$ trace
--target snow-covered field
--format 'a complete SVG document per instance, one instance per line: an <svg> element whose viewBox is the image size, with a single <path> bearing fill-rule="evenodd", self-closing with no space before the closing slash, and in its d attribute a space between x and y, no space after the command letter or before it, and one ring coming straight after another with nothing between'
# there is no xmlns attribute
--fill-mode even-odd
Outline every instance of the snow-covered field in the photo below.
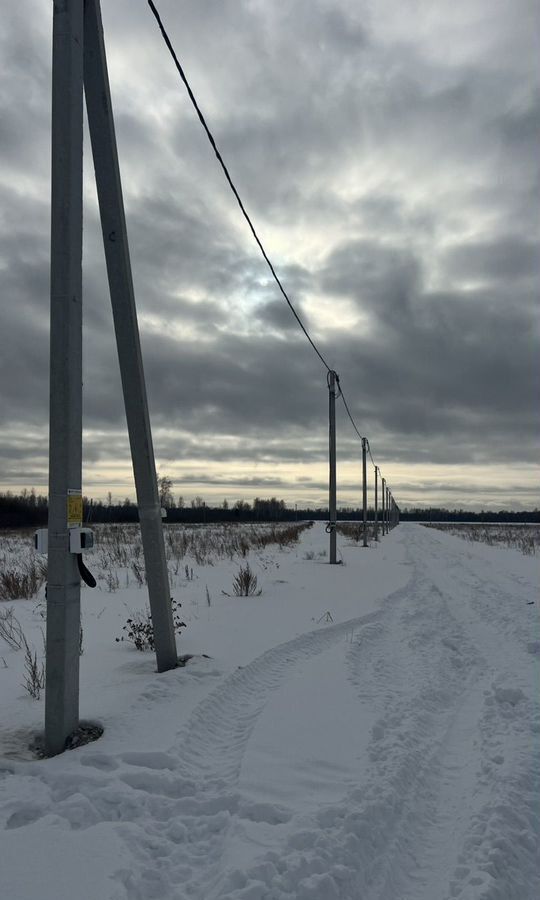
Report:
<svg viewBox="0 0 540 900"><path fill-rule="evenodd" d="M105 730L101 740L46 761L32 760L26 750L31 734L43 724L43 700L32 700L22 688L24 652L0 645L1 722L0 767L0 895L7 900L188 900L489 900L536 900L540 895L538 854L540 761L538 588L540 561L513 550L465 543L460 538L416 525L402 525L369 550L339 539L343 566L327 565L325 528L318 523L288 550L270 546L248 555L261 596L226 596L243 558L227 557L178 567L172 590L187 624L178 641L179 653L194 655L184 668L157 675L153 655L116 641L131 611L143 608L145 592L119 570L118 583L100 581L100 590L83 589L83 654L81 658L81 718L102 722ZM33 600L11 603L30 643L42 652L40 611Z"/></svg>

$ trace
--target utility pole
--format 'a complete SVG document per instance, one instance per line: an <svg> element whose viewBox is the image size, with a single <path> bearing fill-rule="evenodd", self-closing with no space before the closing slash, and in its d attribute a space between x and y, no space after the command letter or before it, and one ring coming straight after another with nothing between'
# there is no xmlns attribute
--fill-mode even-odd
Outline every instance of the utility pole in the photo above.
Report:
<svg viewBox="0 0 540 900"><path fill-rule="evenodd" d="M48 559L45 724L45 751L50 756L64 751L67 738L79 725L80 558L76 540L82 523L82 252L83 84L86 95L107 266L137 492L157 658L159 672L178 665L153 452L142 365L105 54L99 0L53 0L51 236L50 391Z"/></svg>
<svg viewBox="0 0 540 900"><path fill-rule="evenodd" d="M378 529L378 467L376 464L374 467L374 509L374 540L379 542Z"/></svg>
<svg viewBox="0 0 540 900"><path fill-rule="evenodd" d="M336 427L335 423L336 377L335 371L329 371L327 379L329 394L329 521L328 528L330 539L330 564L336 564L336 521L337 517L336 506Z"/></svg>
<svg viewBox="0 0 540 900"><path fill-rule="evenodd" d="M85 0L84 67L84 84L111 300L136 489L158 671L164 671L177 666L177 654L162 526L162 521L138 327L115 133L99 0Z"/></svg>
<svg viewBox="0 0 540 900"><path fill-rule="evenodd" d="M386 478L382 478L381 483L381 501L382 505L381 514L381 519L382 531L383 537L386 533L385 499L386 494L385 479Z"/></svg>
<svg viewBox="0 0 540 900"><path fill-rule="evenodd" d="M363 480L363 547L368 547L367 522L367 440L364 436L362 439L362 458Z"/></svg>
<svg viewBox="0 0 540 900"><path fill-rule="evenodd" d="M389 529L390 522L389 518L390 498L390 489L386 486L386 534L389 534L390 527Z"/></svg>
<svg viewBox="0 0 540 900"><path fill-rule="evenodd" d="M79 719L79 666L80 580L76 555L69 551L69 524L82 524L82 177L83 113L83 0L55 2L53 10L51 232L50 328L50 402L49 471L48 561L46 649L45 748L48 756L63 752L67 737L77 728Z"/></svg>

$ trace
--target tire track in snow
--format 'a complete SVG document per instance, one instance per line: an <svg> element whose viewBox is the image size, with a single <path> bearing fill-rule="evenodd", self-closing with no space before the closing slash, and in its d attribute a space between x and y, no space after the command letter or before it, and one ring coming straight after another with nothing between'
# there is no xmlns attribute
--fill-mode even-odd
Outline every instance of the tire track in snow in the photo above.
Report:
<svg viewBox="0 0 540 900"><path fill-rule="evenodd" d="M455 856L447 845L456 825L455 809L464 806L468 790L476 778L477 762L472 753L470 779L463 779L461 771L451 766L445 750L450 735L460 728L459 715L484 667L475 649L449 611L445 598L429 581L424 580L415 562L414 574L407 588L384 606L387 613L377 639L369 641L363 634L348 656L351 679L358 687L361 696L376 706L379 716L373 727L367 767L362 784L344 802L342 814L327 836L330 858L337 858L350 872L350 882L342 888L337 877L338 897L420 899L434 869L439 880L425 892L426 900L441 897L441 882L455 863ZM455 802L451 810L441 804L441 786ZM352 845L355 853L345 855L339 848Z"/></svg>
<svg viewBox="0 0 540 900"><path fill-rule="evenodd" d="M424 565L425 541L412 535L407 557L414 563L413 581L386 601L379 615L360 632L347 657L351 681L358 687L359 699L377 709L379 717L373 726L364 772L359 772L358 786L340 801L294 823L296 830L277 851L266 852L240 881L240 872L215 897L221 900L238 900L245 896L267 900L329 900L334 898L372 900L437 900L481 898L530 900L538 895L533 836L539 832L534 792L539 780L527 757L526 737L534 713L513 690L493 686L494 673L491 641L476 643L456 605L456 594L465 589L457 578L453 592L447 594L444 568L439 575ZM508 775L498 769L505 764L503 746L509 750Z"/></svg>
<svg viewBox="0 0 540 900"><path fill-rule="evenodd" d="M378 613L365 622L352 644L343 645L350 678L359 691L359 713L366 703L378 710L379 720L375 723L365 759L360 759L357 784L339 803L323 805L314 814L297 816L282 838L282 847L276 835L276 848L262 855L247 872L231 871L209 897L221 900L240 900L241 896L277 900L306 898L321 900L388 897L402 900L410 884L409 875L414 854L425 842L425 821L436 820L442 745L465 689L462 669L466 669L467 685L478 673L475 650L469 646L457 623L450 616L443 598L416 575L408 586L392 594Z"/></svg>
<svg viewBox="0 0 540 900"><path fill-rule="evenodd" d="M425 575L439 584L453 613L473 640L484 660L483 695L477 694L476 719L477 723L476 752L480 760L480 771L475 786L475 805L471 812L469 826L463 838L456 878L451 881L449 897L481 896L485 900L507 900L512 897L529 900L540 895L540 877L537 864L539 850L540 812L537 799L540 792L540 759L535 751L540 731L540 705L537 699L538 667L537 642L530 639L539 633L537 608L526 604L537 595L537 589L522 579L516 592L514 581L500 571L500 558L487 578L485 557L480 557L480 567L475 569L473 552L459 554L451 542L447 548L432 536L420 541L428 550L421 557ZM464 886L462 871L471 873Z"/></svg>
<svg viewBox="0 0 540 900"><path fill-rule="evenodd" d="M133 869L118 874L130 900L205 898L221 896L224 874L220 863L228 832L235 816L275 824L288 821L292 812L274 804L250 803L239 796L237 785L242 759L254 727L270 696L302 661L327 650L352 632L377 621L382 613L376 612L305 634L269 650L225 679L195 709L178 735L174 749L165 754L126 753L122 759L131 768L116 777L133 790L133 803L138 804L137 815L129 815L130 825L120 829L136 860Z"/></svg>

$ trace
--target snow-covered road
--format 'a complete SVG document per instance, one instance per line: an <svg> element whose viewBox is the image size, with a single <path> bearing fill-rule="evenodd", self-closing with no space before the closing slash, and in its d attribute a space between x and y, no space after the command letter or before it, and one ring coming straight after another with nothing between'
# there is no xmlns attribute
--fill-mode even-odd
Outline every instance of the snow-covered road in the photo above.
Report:
<svg viewBox="0 0 540 900"><path fill-rule="evenodd" d="M259 649L268 607L261 607L258 629L238 605L227 608L226 646L243 643L241 665L196 659L182 671L146 679L124 729L71 754L41 763L0 759L0 858L5 900L92 898L96 900L335 900L532 900L540 895L538 852L540 779L538 745L540 731L537 563L513 551L470 545L451 535L405 524L369 551L343 545L344 566L338 569L289 554L280 559L274 610L281 620L274 636L286 637L250 657L245 645ZM303 549L310 556L326 541L321 527L303 535ZM138 741L132 718L150 708L144 740ZM193 641L205 633L202 623L195 623ZM177 710L179 725L171 734L170 718Z"/></svg>

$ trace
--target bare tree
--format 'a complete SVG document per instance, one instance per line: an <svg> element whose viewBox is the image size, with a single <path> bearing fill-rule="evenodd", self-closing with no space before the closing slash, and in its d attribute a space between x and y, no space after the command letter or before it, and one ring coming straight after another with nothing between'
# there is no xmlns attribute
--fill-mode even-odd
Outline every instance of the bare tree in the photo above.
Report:
<svg viewBox="0 0 540 900"><path fill-rule="evenodd" d="M172 492L173 482L171 478L165 475L159 476L158 474L157 479L160 503L163 508L171 508L174 504Z"/></svg>

